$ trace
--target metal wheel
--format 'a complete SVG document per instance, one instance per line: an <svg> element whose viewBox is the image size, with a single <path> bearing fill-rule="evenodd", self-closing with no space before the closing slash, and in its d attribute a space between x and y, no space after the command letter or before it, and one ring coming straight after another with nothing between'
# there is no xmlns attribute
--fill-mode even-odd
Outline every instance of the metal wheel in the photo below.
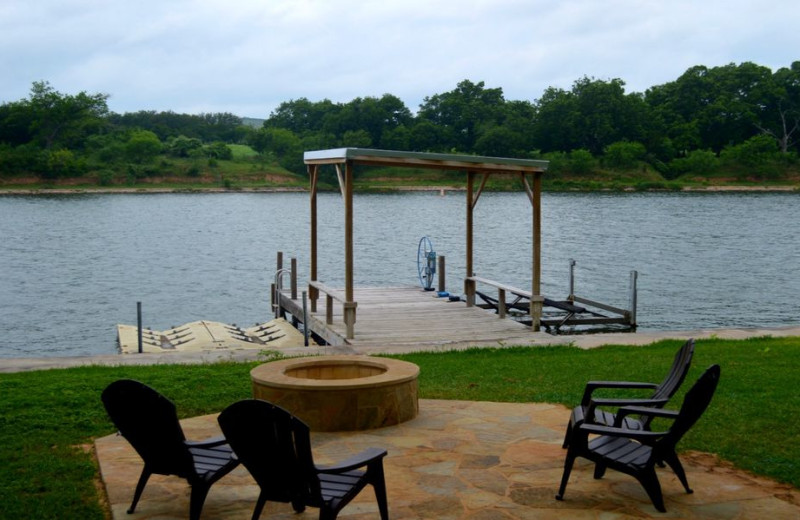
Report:
<svg viewBox="0 0 800 520"><path fill-rule="evenodd" d="M423 236L419 242L417 256L417 264L420 283L424 290L432 290L434 275L436 271L436 253L430 240L427 236Z"/></svg>

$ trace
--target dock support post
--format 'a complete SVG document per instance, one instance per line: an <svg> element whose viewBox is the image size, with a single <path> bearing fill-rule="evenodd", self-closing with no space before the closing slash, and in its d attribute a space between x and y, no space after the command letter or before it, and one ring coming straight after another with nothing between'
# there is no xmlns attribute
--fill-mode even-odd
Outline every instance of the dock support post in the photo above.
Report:
<svg viewBox="0 0 800 520"><path fill-rule="evenodd" d="M541 293L541 184L542 172L536 172L533 174L532 207L532 286L529 312L531 317L531 330L538 332L540 328L544 299Z"/></svg>
<svg viewBox="0 0 800 520"><path fill-rule="evenodd" d="M573 259L569 259L569 294L567 298L569 301L574 302L575 298L575 271L576 261Z"/></svg>
<svg viewBox="0 0 800 520"><path fill-rule="evenodd" d="M307 292L303 290L302 295L302 302L303 322L304 344L305 348L309 346L309 334L308 323L307 300Z"/></svg>
<svg viewBox="0 0 800 520"><path fill-rule="evenodd" d="M292 257L290 263L290 289L291 299L296 301L297 297L297 259L294 257ZM292 320L293 326L297 327L298 323L298 320L296 316L292 316Z"/></svg>
<svg viewBox="0 0 800 520"><path fill-rule="evenodd" d="M637 285L638 273L636 270L632 270L630 274L630 288L629 311L629 325L633 327L637 327L637 318L636 313L638 296L637 295Z"/></svg>
<svg viewBox="0 0 800 520"><path fill-rule="evenodd" d="M138 343L138 353L143 353L143 344L142 321L142 317L141 304L140 300L137 304L137 321L138 333L137 337Z"/></svg>
<svg viewBox="0 0 800 520"><path fill-rule="evenodd" d="M498 317L502 319L506 317L506 291L502 288L498 288Z"/></svg>
<svg viewBox="0 0 800 520"><path fill-rule="evenodd" d="M350 301L343 303L344 320L346 327L346 339L354 339L354 328L356 320L356 314L357 302Z"/></svg>
<svg viewBox="0 0 800 520"><path fill-rule="evenodd" d="M474 204L473 200L474 178L474 172L469 171L467 175L466 212L466 274L464 286L467 307L471 307L475 305L475 282L468 280L474 276L473 267L473 216Z"/></svg>
<svg viewBox="0 0 800 520"><path fill-rule="evenodd" d="M310 266L309 279L313 282L317 282L317 189L318 169L318 165L308 165L307 169L310 181ZM311 301L311 312L313 313L317 311L318 290L314 287L310 285L309 290L309 297Z"/></svg>
<svg viewBox="0 0 800 520"><path fill-rule="evenodd" d="M532 321L532 327L534 331L539 331L543 312L544 296L540 295L532 295L530 303L530 314Z"/></svg>
<svg viewBox="0 0 800 520"><path fill-rule="evenodd" d="M291 292L291 298L296 301L297 297L297 259L293 257L290 264L291 266L290 276Z"/></svg>
<svg viewBox="0 0 800 520"><path fill-rule="evenodd" d="M438 291L443 293L446 289L445 262L445 255L438 255Z"/></svg>

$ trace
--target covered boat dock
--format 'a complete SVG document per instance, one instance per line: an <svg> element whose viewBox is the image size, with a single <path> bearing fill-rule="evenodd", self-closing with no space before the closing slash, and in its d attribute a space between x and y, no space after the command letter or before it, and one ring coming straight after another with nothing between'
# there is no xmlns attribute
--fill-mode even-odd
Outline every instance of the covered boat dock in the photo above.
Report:
<svg viewBox="0 0 800 520"><path fill-rule="evenodd" d="M540 292L541 270L541 178L548 165L548 161L466 155L394 151L354 148L340 148L305 152L304 157L310 180L310 266L308 294L310 309L305 322L312 331L331 343L352 342L360 338L391 337L394 331L403 330L405 334L421 325L420 315L429 318L434 328L450 335L456 330L478 340L479 330L487 330L486 318L491 319L499 337L513 337L539 330L544 299ZM462 171L466 179L465 231L466 250L464 288L466 303L437 301L434 294L417 289L412 294L395 288L377 289L356 289L354 280L353 221L353 187L354 171L357 166L394 167ZM498 320L476 305L476 286L480 284L493 286L502 293L508 286L474 276L473 250L474 211L489 178L494 175L514 176L519 179L531 204L532 233L530 263L531 289L516 289L529 295L530 328L510 320ZM345 288L326 286L318 269L318 216L317 196L321 167L334 167L344 205L344 228L343 261ZM280 307L297 318L304 314L297 294L286 295L279 290ZM325 313L318 312L319 300L324 297ZM460 306L459 319L452 311ZM436 304L436 308L427 308L432 303ZM358 316L359 330L355 331Z"/></svg>

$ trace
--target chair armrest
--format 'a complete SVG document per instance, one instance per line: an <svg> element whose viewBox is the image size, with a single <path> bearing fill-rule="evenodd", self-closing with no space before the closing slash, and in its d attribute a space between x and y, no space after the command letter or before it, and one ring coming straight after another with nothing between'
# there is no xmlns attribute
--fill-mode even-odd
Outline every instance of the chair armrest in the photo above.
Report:
<svg viewBox="0 0 800 520"><path fill-rule="evenodd" d="M206 447L219 446L227 443L226 438L222 435L213 437L198 441L185 440L184 443L187 447Z"/></svg>
<svg viewBox="0 0 800 520"><path fill-rule="evenodd" d="M580 430L587 433L617 437L622 437L637 440L652 440L663 436L668 432L656 432L645 430L631 430L624 428L584 423L579 426Z"/></svg>
<svg viewBox="0 0 800 520"><path fill-rule="evenodd" d="M592 393L597 389L603 388L626 389L655 389L658 385L654 383L642 382L612 381L589 381L586 385L582 401L581 402L582 406L587 406L592 398Z"/></svg>
<svg viewBox="0 0 800 520"><path fill-rule="evenodd" d="M595 409L598 407L610 407L637 406L647 409L647 407L660 407L664 405L668 402L668 399L653 399L611 398L605 398L601 399L592 399L586 408L585 415L590 419L588 420L593 421L595 416Z"/></svg>
<svg viewBox="0 0 800 520"><path fill-rule="evenodd" d="M316 470L323 473L341 473L365 466L380 460L387 455L387 450L379 448L369 448L345 460L335 464L327 465L315 465Z"/></svg>
<svg viewBox="0 0 800 520"><path fill-rule="evenodd" d="M679 411L657 408L653 408L645 406L626 406L619 409L616 415L620 420L626 416L631 414L644 415L655 417L658 417L670 419L674 419L679 415Z"/></svg>

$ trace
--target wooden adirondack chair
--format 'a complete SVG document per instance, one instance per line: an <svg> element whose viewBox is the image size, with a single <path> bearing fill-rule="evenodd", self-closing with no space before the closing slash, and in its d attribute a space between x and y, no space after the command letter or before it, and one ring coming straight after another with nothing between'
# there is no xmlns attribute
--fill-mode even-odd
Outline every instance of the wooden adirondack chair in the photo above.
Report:
<svg viewBox="0 0 800 520"><path fill-rule="evenodd" d="M382 520L388 520L388 515L383 460L387 452L381 449L371 448L338 464L327 466L319 466L314 463L311 448L309 427L284 409L262 400L249 399L234 403L224 410L218 418L221 429L233 448L237 456L249 471L260 487L260 493L251 519L258 520L266 501L291 503L296 512L303 512L306 506L321 508L319 518L323 520L336 518L339 512L369 483L373 486Z"/></svg>
<svg viewBox="0 0 800 520"><path fill-rule="evenodd" d="M617 418L614 412L603 409L609 407L632 406L642 406L662 408L676 392L683 382L691 364L695 347L694 340L690 339L677 351L669 371L664 379L659 383L616 381L590 381L586 385L581 404L573 409L566 431L562 447L567 449L572 430L576 425L584 422L610 426L614 425ZM597 398L593 396L595 390L604 389L653 389L652 395L645 398ZM648 430L653 417L649 414L640 416L625 416L619 426L634 430Z"/></svg>
<svg viewBox="0 0 800 520"><path fill-rule="evenodd" d="M186 440L178 419L175 405L165 397L145 384L132 380L125 379L113 382L103 392L101 398L108 414L122 436L126 438L145 462L128 514L133 513L148 480L152 474L175 475L187 480L191 487L190 508L190 520L199 520L205 499L212 484L233 470L239 463L223 436L196 442Z"/></svg>
<svg viewBox="0 0 800 520"><path fill-rule="evenodd" d="M673 469L688 494L693 492L688 483L685 472L676 452L676 445L687 431L694 425L709 405L717 387L720 375L720 365L713 365L707 369L685 396L679 412L655 408L634 406L621 408L617 415L619 423L623 422L618 418L629 414L639 414L674 419L668 431L658 432L640 430L636 431L617 426L607 426L584 423L576 426L572 431L559 490L555 498L562 501L575 458L582 457L595 462L594 478L601 479L608 467L630 475L641 483L657 510L665 512L662 490L656 474L655 466L663 460ZM599 435L590 440L588 435Z"/></svg>

